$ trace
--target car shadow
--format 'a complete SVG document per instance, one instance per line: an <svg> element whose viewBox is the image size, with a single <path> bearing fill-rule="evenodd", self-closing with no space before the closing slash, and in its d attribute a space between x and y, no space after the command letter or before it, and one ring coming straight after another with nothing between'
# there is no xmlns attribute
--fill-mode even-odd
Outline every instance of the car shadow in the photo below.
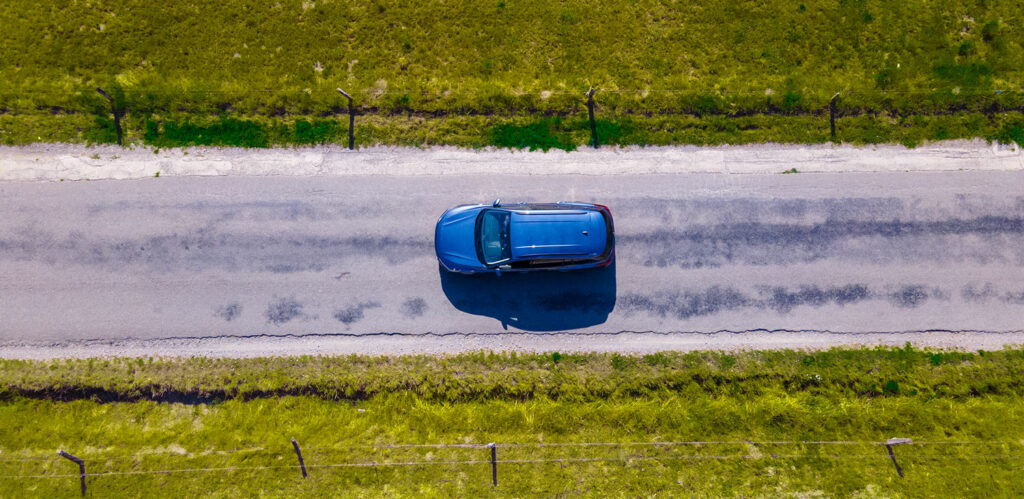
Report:
<svg viewBox="0 0 1024 499"><path fill-rule="evenodd" d="M457 310L471 314L496 318L506 330L509 326L528 331L550 331L583 328L604 323L615 306L616 296L615 261L610 265L603 268L561 272L557 271L545 271L529 273L514 273L470 275L452 273L439 266L442 288L447 298Z"/></svg>

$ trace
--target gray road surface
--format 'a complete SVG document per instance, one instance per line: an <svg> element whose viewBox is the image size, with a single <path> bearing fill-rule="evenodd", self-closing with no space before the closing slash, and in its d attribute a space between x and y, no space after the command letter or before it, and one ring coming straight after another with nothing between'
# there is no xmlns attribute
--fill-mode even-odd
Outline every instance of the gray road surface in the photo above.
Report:
<svg viewBox="0 0 1024 499"><path fill-rule="evenodd" d="M991 347L1024 339L1024 172L975 172L758 175L701 174L592 176L368 176L157 178L119 181L0 183L0 356L81 355L128 353L243 355L294 353L452 351L477 348L563 350L713 347L808 346L908 338L928 342L928 337ZM617 264L606 271L472 277L451 277L440 271L433 253L433 224L446 207L467 202L488 202L497 196L508 201L593 201L611 206L617 225Z"/></svg>

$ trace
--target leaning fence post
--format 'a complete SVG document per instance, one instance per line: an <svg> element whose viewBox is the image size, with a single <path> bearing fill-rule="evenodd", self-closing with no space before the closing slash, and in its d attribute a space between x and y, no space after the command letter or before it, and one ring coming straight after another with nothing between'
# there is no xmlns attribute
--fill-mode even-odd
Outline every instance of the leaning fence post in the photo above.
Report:
<svg viewBox="0 0 1024 499"><path fill-rule="evenodd" d="M493 486L497 487L497 471L496 448L496 443L490 443L487 445L490 449L490 459L492 467L492 482Z"/></svg>
<svg viewBox="0 0 1024 499"><path fill-rule="evenodd" d="M594 113L594 106L595 104L593 96L596 90L593 86L592 86L586 94L588 99L587 102L588 114L591 130L592 142L593 148L598 149L598 142L596 130L596 125Z"/></svg>
<svg viewBox="0 0 1024 499"><path fill-rule="evenodd" d="M897 462L892 448L894 445L905 444L911 444L912 440L908 438L890 438L884 444L900 478L904 476L901 468Z"/></svg>
<svg viewBox="0 0 1024 499"><path fill-rule="evenodd" d="M354 109L352 97L340 88L337 88L340 94L348 99L348 112L349 118L348 141L348 148L353 151L354 147Z"/></svg>
<svg viewBox="0 0 1024 499"><path fill-rule="evenodd" d="M98 93L107 99L110 103L111 107L111 111L114 116L115 131L116 131L118 145L121 146L123 133L120 120L124 111L117 106L114 99L106 92L102 88L98 87L96 89Z"/></svg>
<svg viewBox="0 0 1024 499"><path fill-rule="evenodd" d="M308 476L300 448L296 440L292 437L291 441L298 458L299 464L303 478L305 478Z"/></svg>
<svg viewBox="0 0 1024 499"><path fill-rule="evenodd" d="M62 450L58 450L57 453L58 455L78 464L80 472L81 491L81 495L84 497L86 494L86 475L85 462L81 459L66 452Z"/></svg>
<svg viewBox="0 0 1024 499"><path fill-rule="evenodd" d="M829 102L830 124L830 131L831 141L835 143L836 135L835 119L836 109L836 103L840 93L838 92L833 95Z"/></svg>

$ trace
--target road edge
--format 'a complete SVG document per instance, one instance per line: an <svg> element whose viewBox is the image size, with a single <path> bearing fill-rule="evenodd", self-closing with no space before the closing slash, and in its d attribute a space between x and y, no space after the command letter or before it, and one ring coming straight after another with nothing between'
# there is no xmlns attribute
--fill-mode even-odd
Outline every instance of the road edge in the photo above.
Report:
<svg viewBox="0 0 1024 499"><path fill-rule="evenodd" d="M662 351L824 350L836 347L845 348L912 345L918 347L968 351L1001 349L1008 346L1024 345L1024 330L1010 331L941 330L877 331L749 330L745 331L677 332L628 331L535 333L529 332L462 333L458 332L402 334L398 333L276 335L201 337L150 339L101 339L46 342L0 342L0 359L100 358L107 357L183 357L240 358L315 355L407 355L411 354L446 355L479 351L531 352L615 352L627 354L646 354ZM600 336L601 342L579 342L580 336Z"/></svg>
<svg viewBox="0 0 1024 499"><path fill-rule="evenodd" d="M375 146L351 151L337 145L258 149L203 147L164 149L135 145L123 148L111 145L91 146L76 144L35 144L24 146L0 146L0 181L52 181L126 179L173 176L242 176L391 175L406 176L429 175L578 175L711 173L758 174L837 172L905 172L975 170L1024 170L1024 152L1017 144L1005 145L976 139L935 142L912 148L892 144L865 146L823 144L813 145L760 144L755 145L612 147L571 151L527 151L491 148L476 150L447 147L416 148Z"/></svg>

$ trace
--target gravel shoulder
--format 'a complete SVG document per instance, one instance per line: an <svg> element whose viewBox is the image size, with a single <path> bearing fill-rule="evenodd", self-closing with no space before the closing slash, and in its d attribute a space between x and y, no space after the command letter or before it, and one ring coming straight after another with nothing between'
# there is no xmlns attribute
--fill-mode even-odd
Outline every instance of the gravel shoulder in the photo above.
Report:
<svg viewBox="0 0 1024 499"><path fill-rule="evenodd" d="M686 332L639 332L625 331L601 333L576 332L536 333L519 331L511 333L339 334L228 336L223 337L71 341L44 343L0 343L0 357L11 359L33 359L154 356L167 357L221 357L244 358L275 356L325 355L397 355L416 354L449 355L478 351L556 352L618 352L632 354L646 354L661 351L686 351L717 350L732 351L780 349L821 350L837 347L902 346L909 343L916 347L964 350L997 350L1006 346L1024 344L1024 331L954 331L936 330L881 332L860 332L788 330L754 330L750 331Z"/></svg>
<svg viewBox="0 0 1024 499"><path fill-rule="evenodd" d="M156 149L146 146L88 146L73 144L35 144L27 146L0 146L0 181L41 181L126 179L159 176L277 175L286 176L334 175L550 175L579 174L584 175L702 173L759 174L778 173L795 168L799 173L988 170L1024 170L1024 154L1017 145L990 144L982 140L964 141L960 140L934 143L910 149L900 145L854 146L848 145L792 145L772 144L702 147L695 146L602 148L573 151L517 151L490 148L478 150L441 147L422 149L407 147L369 147L352 151L336 145L311 147L257 149L198 147L175 149Z"/></svg>

